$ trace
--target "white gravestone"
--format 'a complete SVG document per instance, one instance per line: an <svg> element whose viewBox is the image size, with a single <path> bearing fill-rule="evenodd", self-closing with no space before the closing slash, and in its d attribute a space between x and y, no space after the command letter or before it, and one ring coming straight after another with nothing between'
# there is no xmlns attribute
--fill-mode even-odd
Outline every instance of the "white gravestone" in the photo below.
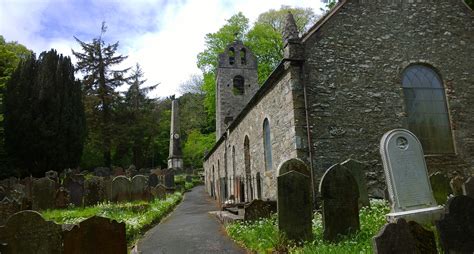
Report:
<svg viewBox="0 0 474 254"><path fill-rule="evenodd" d="M404 217L407 221L411 220L423 223L438 219L443 211L443 206L438 206L434 198L430 183L425 160L421 144L416 136L407 130L401 129L396 129L388 132L381 138L380 148L389 195L391 203L391 213L387 214L387 220L391 222L395 222L397 218Z"/></svg>

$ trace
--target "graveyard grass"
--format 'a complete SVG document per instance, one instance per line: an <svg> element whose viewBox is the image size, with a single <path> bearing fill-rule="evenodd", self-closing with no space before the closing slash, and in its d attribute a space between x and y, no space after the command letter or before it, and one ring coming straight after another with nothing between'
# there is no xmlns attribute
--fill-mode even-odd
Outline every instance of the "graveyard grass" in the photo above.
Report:
<svg viewBox="0 0 474 254"><path fill-rule="evenodd" d="M226 228L229 235L236 241L248 249L260 253L270 253L274 250L284 251L287 250L292 253L372 253L372 237L375 236L385 223L385 216L390 210L388 203L381 200L371 200L371 208L362 208L360 212L360 222L361 230L350 236L343 237L339 243L331 243L323 241L323 228L321 214L317 212L314 216L313 225L314 240L299 247L285 241L283 237L278 235L277 217L275 215L268 219L263 219L253 222L240 222L229 224Z"/></svg>

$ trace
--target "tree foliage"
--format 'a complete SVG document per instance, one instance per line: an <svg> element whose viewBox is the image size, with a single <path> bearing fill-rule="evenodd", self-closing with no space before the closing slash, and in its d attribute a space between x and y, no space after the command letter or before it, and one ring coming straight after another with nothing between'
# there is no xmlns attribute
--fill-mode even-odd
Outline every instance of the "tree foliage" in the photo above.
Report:
<svg viewBox="0 0 474 254"><path fill-rule="evenodd" d="M31 173L36 176L43 176L45 171L52 170L59 170L78 166L81 157L84 139L85 120L80 83L74 76L74 68L69 57L59 56L55 50L41 53L38 59L33 55L27 59L22 61L7 83L5 98L5 132L6 148L14 166L20 169L24 173Z"/></svg>

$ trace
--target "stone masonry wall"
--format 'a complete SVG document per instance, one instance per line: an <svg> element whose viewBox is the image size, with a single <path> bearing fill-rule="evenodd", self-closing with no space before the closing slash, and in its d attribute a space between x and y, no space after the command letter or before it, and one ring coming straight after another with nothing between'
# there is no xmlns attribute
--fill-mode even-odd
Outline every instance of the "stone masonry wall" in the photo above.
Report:
<svg viewBox="0 0 474 254"><path fill-rule="evenodd" d="M431 155L426 156L429 171L441 170L451 173L458 171L465 174L474 173L474 13L459 0L417 1L362 1L348 0L344 6L315 33L304 40L306 56L305 70L312 149L313 170L319 178L332 164L342 162L349 157L369 164L368 180L376 195L383 196L384 177L379 151L380 138L386 132L395 128L407 128L406 114L401 81L402 71L411 64L420 63L433 67L440 74L446 91L448 108L455 145L456 154L443 156Z"/></svg>

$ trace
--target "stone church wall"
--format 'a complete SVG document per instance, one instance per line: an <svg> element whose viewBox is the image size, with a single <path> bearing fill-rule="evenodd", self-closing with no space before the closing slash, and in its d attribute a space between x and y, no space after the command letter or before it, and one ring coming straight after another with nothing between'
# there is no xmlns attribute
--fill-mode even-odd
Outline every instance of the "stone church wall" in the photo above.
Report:
<svg viewBox="0 0 474 254"><path fill-rule="evenodd" d="M447 97L447 101L456 152L456 155L426 155L429 171L441 170L452 173L456 170L465 174L474 173L474 19L473 12L459 0L424 1L380 1L349 1L315 33L304 38L306 56L305 69L309 115L309 122L311 133L313 170L319 178L333 164L351 158L362 161L370 165L368 174L369 184L374 187L384 185L383 169L379 153L379 144L381 136L387 131L396 128L407 128L407 118L401 82L402 71L411 64L420 63L433 67L441 76ZM383 192L376 188L382 197Z"/></svg>

